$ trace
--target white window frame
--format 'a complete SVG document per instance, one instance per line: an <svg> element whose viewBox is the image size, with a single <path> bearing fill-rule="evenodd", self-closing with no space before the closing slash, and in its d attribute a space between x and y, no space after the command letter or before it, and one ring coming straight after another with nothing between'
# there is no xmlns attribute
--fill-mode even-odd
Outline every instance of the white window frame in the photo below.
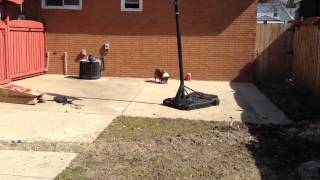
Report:
<svg viewBox="0 0 320 180"><path fill-rule="evenodd" d="M139 12L143 11L143 0L139 0L139 8L125 8L125 0L121 0L121 11L130 11Z"/></svg>
<svg viewBox="0 0 320 180"><path fill-rule="evenodd" d="M42 9L60 9L75 10L82 10L82 0L79 0L79 5L71 5L55 6L47 6L45 0L42 0Z"/></svg>

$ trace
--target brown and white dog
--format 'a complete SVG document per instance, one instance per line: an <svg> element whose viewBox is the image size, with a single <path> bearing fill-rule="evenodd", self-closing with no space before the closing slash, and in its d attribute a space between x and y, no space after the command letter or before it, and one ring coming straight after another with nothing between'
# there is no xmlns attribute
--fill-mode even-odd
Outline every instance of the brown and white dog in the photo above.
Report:
<svg viewBox="0 0 320 180"><path fill-rule="evenodd" d="M160 70L158 67L155 71L154 75L155 81L156 83L158 78L159 82L160 83L168 83L168 81L170 78L170 77L169 73L163 70Z"/></svg>

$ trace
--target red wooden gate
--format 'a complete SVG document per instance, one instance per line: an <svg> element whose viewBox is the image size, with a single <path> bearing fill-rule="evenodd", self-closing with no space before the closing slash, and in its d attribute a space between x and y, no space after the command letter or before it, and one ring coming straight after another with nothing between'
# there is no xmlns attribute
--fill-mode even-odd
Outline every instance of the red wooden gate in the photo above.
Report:
<svg viewBox="0 0 320 180"><path fill-rule="evenodd" d="M6 24L0 21L0 84L6 83L13 80L42 73L45 71L45 36L43 24L38 22L25 20L14 20L6 22Z"/></svg>

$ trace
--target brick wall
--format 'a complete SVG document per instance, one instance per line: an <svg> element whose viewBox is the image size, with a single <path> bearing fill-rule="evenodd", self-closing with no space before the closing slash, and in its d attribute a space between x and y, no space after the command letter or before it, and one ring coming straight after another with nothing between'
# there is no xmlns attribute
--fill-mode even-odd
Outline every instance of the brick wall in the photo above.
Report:
<svg viewBox="0 0 320 180"><path fill-rule="evenodd" d="M81 49L85 49L89 53L101 57L103 44L108 41L111 45L111 50L107 56L105 76L152 77L155 68L165 69L176 79L178 75L178 67L174 10L170 0L144 0L144 12L120 12L120 0L83 0L83 10L42 10L40 0L27 0L25 6L25 14L34 19L42 21L47 25L47 49L51 54L49 72L63 74L63 59L64 52L68 52L68 74L77 75L79 71L79 57ZM239 1L229 0L182 0L181 5L184 59L185 63L185 72L192 72L194 79L211 80L237 80L252 81L252 62L254 55L256 20L256 0L243 0Z"/></svg>

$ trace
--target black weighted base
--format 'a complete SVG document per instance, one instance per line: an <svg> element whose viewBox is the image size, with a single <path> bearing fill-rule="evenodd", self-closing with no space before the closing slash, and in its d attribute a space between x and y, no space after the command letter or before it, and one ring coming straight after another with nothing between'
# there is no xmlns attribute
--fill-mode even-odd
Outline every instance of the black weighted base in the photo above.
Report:
<svg viewBox="0 0 320 180"><path fill-rule="evenodd" d="M177 97L165 99L163 102L163 105L177 109L182 110L191 110L205 108L212 106L216 106L219 105L220 101L218 97L219 96L207 94L193 91L193 92L184 96L184 95L181 96L177 95Z"/></svg>

